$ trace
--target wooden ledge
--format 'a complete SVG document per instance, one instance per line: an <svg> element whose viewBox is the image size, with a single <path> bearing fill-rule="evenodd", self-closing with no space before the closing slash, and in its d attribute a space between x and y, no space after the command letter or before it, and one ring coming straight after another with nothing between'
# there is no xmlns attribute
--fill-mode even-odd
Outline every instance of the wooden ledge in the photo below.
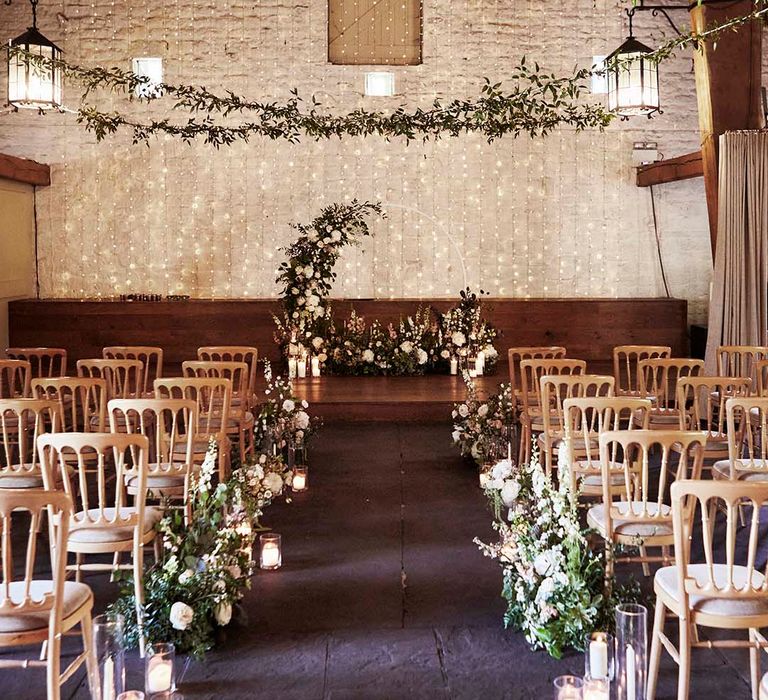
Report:
<svg viewBox="0 0 768 700"><path fill-rule="evenodd" d="M667 159L637 167L637 187L645 187L704 176L701 150L674 158Z"/></svg>
<svg viewBox="0 0 768 700"><path fill-rule="evenodd" d="M38 186L49 186L51 182L49 165L39 163L34 161L0 153L0 178L3 178L22 183Z"/></svg>

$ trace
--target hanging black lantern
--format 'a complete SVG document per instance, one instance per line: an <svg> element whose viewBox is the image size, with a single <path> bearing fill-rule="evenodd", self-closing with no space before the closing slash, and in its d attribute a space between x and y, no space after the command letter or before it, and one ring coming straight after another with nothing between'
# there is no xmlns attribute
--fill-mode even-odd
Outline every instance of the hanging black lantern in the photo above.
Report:
<svg viewBox="0 0 768 700"><path fill-rule="evenodd" d="M656 112L660 112L658 68L658 62L648 57L654 51L632 37L631 32L629 38L616 50L606 58L608 95L608 110L624 118L645 115L649 117Z"/></svg>
<svg viewBox="0 0 768 700"><path fill-rule="evenodd" d="M36 21L36 11L38 0L30 0L33 16L33 24L27 31L9 42L8 67L8 103L17 108L37 109L42 110L59 108L61 104L62 70L60 66L53 64L41 64L32 59L30 55L39 56L56 62L61 56L61 50L38 31Z"/></svg>

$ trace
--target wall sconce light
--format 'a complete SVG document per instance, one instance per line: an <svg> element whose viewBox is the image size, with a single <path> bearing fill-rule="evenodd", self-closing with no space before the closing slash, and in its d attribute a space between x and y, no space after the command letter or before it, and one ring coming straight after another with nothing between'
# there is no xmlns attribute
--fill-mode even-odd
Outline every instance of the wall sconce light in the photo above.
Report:
<svg viewBox="0 0 768 700"><path fill-rule="evenodd" d="M152 57L141 57L132 59L132 70L136 75L147 78L149 82L137 86L135 91L136 97L147 99L154 99L162 96L162 90L159 86L163 83L163 63L162 58Z"/></svg>

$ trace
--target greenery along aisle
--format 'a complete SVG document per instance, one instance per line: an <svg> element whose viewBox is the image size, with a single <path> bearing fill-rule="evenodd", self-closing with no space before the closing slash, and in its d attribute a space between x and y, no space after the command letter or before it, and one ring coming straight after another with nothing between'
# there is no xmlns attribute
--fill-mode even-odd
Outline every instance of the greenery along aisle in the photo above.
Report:
<svg viewBox="0 0 768 700"><path fill-rule="evenodd" d="M287 448L303 447L317 426L307 413L308 404L293 394L289 383L280 377L273 377L269 364L265 363L266 399L257 416L257 456L235 468L227 481L217 483L217 444L212 441L203 464L192 479L188 496L189 520L181 508L170 508L157 526L161 555L144 574L144 636L148 643L173 642L178 651L200 657L214 646L219 631L229 624L237 605L249 588L255 568L252 556L259 519L265 509L292 484L293 474ZM129 646L137 646L140 632L136 618L133 582L130 576L121 582L121 596L110 607L110 613L123 615L126 621L126 640Z"/></svg>

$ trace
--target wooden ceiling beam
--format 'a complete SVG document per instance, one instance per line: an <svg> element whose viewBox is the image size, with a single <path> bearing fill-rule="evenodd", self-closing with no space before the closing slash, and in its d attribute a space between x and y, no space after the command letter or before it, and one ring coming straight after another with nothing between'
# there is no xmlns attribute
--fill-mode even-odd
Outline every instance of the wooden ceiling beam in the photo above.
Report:
<svg viewBox="0 0 768 700"><path fill-rule="evenodd" d="M645 187L703 176L703 164L701 150L696 152L639 166L637 170L637 178L636 183L638 187Z"/></svg>
<svg viewBox="0 0 768 700"><path fill-rule="evenodd" d="M14 181L37 186L47 186L51 185L50 169L49 165L39 163L34 161L0 153L0 177Z"/></svg>

